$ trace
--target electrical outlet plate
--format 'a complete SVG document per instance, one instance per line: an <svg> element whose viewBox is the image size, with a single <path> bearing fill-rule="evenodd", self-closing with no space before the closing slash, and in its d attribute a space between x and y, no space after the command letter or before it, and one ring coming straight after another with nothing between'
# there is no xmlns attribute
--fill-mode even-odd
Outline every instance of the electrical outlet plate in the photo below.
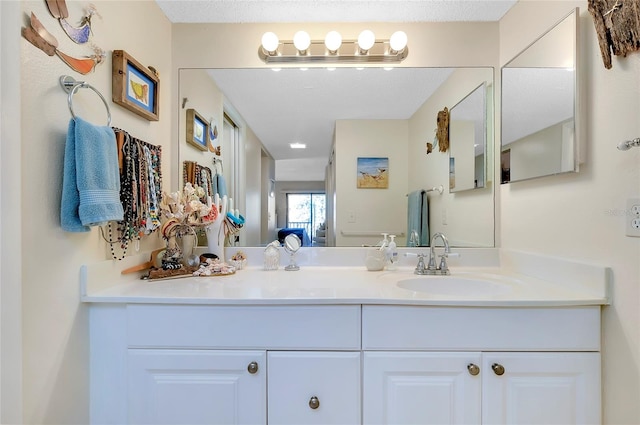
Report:
<svg viewBox="0 0 640 425"><path fill-rule="evenodd" d="M640 237L640 198L631 198L627 200L625 219L626 235L632 237Z"/></svg>

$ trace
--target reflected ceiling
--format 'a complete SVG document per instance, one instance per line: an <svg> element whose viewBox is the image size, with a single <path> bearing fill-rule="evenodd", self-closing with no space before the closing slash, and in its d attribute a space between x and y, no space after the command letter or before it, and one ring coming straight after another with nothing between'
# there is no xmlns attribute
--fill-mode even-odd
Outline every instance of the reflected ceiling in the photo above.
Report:
<svg viewBox="0 0 640 425"><path fill-rule="evenodd" d="M291 68L276 72L269 69L218 69L209 71L216 84L258 137L275 160L300 158L328 158L336 119L409 119L415 112L447 78L453 70L449 68L399 68L387 71L381 68L338 68L332 71L321 68L311 68L305 71ZM288 144L293 142L305 143L308 149L300 150L291 149Z"/></svg>

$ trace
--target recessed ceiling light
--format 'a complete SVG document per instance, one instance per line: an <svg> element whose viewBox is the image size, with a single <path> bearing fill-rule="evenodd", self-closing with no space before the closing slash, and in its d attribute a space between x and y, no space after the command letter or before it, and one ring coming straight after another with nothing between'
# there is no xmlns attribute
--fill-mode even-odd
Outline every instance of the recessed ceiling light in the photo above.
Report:
<svg viewBox="0 0 640 425"><path fill-rule="evenodd" d="M295 149L304 149L306 148L306 144L297 142L293 143L290 143L290 148Z"/></svg>
<svg viewBox="0 0 640 425"><path fill-rule="evenodd" d="M273 71L277 72L281 71L281 68L272 68Z"/></svg>

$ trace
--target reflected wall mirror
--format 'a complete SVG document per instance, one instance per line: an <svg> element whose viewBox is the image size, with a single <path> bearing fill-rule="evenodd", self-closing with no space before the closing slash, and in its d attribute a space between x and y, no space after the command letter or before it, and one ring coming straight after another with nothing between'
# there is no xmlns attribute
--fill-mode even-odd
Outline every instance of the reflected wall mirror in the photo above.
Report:
<svg viewBox="0 0 640 425"><path fill-rule="evenodd" d="M201 151L194 149L183 140L179 140L179 162L195 161L223 174L227 181L229 196L246 191L246 196L234 200L234 205L247 220L240 234L239 246L263 246L276 238L277 228L286 227L286 207L278 204L283 188L308 187L312 184L324 191L326 187L336 191L328 202L327 225L332 216L334 233L327 246L358 246L376 243L383 232L397 235L398 246L405 246L407 238L407 193L418 188L448 187L449 153L436 152L426 155L426 142L432 142L436 125L437 111L446 106L462 112L466 104L480 102L481 92L493 89L493 68L395 68L390 71L379 68L360 69L345 67L332 70L321 68L298 69L285 68L277 72L267 68L223 69L180 69L179 74L179 97L182 101L178 135L182 135L186 117L184 111L194 107L208 120L218 123L218 137L212 141L212 148L221 147L219 156L213 150ZM474 159L472 173L481 190L472 195L429 192L431 231L445 231L454 246L494 247L494 189L484 182L493 175L493 168L481 169L474 164L478 161L484 167L490 161ZM385 189L357 189L357 157L388 157L389 186ZM244 178L233 165L245 152L262 150L262 162L241 164L247 171ZM483 128L494 119L478 109L474 111L474 122L484 117ZM307 149L295 150L287 146L291 142L306 143ZM265 163L275 163L275 176L265 173ZM264 232L266 219L275 223L272 233ZM249 189L251 177L260 186L257 193ZM442 210L446 210L448 219L443 230ZM229 140L242 139L246 143L239 147ZM251 225L261 221L263 227L253 231ZM329 157L333 153L332 170L328 171ZM284 177L276 171L284 169L288 171ZM464 228L473 222L473 229Z"/></svg>
<svg viewBox="0 0 640 425"><path fill-rule="evenodd" d="M450 112L449 127L449 134L450 146L449 153L450 169L449 188L450 192L457 192L485 187L486 165L487 118L486 109L486 83L483 83L453 107Z"/></svg>
<svg viewBox="0 0 640 425"><path fill-rule="evenodd" d="M550 175L578 171L578 138L577 59L577 11L573 11L502 68L501 183L507 183Z"/></svg>

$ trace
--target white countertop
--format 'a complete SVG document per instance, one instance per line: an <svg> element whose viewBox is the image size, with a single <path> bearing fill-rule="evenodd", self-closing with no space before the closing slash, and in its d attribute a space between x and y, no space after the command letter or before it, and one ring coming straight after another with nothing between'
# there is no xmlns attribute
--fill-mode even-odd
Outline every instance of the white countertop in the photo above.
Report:
<svg viewBox="0 0 640 425"><path fill-rule="evenodd" d="M532 262L526 254L502 255L500 267L451 267L451 276L438 277L442 279L476 279L489 281L497 290L475 290L466 292L452 291L419 292L398 287L396 282L407 279L430 279L434 277L414 275L412 267L406 266L394 271L369 272L364 266L331 267L304 266L298 271L286 271L282 269L267 272L256 266L246 268L228 276L196 277L152 281L140 280L138 276L104 278L106 269L113 271L113 262L83 269L81 285L82 301L93 303L144 303L233 305L304 304L375 304L498 307L524 307L606 305L610 303L608 287L610 272L607 268L549 259L551 266L544 266L556 279L534 273L546 257L534 256ZM103 282L95 285L96 276L100 276ZM512 269L514 264L521 267L522 271ZM528 270L527 263L534 271Z"/></svg>

